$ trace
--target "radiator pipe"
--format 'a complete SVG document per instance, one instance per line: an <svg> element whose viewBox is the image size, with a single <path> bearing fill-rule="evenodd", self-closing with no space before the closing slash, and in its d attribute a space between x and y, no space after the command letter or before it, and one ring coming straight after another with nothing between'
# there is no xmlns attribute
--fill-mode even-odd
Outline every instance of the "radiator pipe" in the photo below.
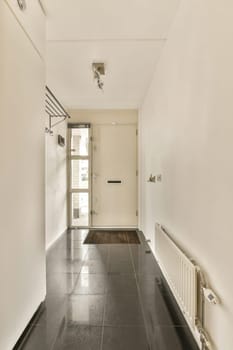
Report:
<svg viewBox="0 0 233 350"><path fill-rule="evenodd" d="M205 330L205 303L204 288L207 288L207 283L204 275L200 268L199 267L200 286L200 313L199 318L201 319L198 319L196 324L200 335L201 346L201 350L209 350L210 348L210 344L208 336Z"/></svg>
<svg viewBox="0 0 233 350"><path fill-rule="evenodd" d="M201 324L204 330L205 326L205 300L204 291L203 291L207 286L207 284L203 273L200 269L199 271L200 281L200 288L201 304L201 320Z"/></svg>

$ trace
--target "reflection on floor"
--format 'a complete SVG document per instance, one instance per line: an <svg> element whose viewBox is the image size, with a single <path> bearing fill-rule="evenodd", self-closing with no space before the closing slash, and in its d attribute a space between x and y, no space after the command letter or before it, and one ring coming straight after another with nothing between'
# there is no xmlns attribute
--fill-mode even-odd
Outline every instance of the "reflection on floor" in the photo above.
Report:
<svg viewBox="0 0 233 350"><path fill-rule="evenodd" d="M82 245L87 234L86 230L72 230L62 237L49 252L47 258L47 296L45 304L45 309L34 325L31 333L22 349L27 350L117 350L198 350L186 325L173 302L164 282L160 271L152 254L147 254L148 247L142 233L138 233L142 244Z"/></svg>

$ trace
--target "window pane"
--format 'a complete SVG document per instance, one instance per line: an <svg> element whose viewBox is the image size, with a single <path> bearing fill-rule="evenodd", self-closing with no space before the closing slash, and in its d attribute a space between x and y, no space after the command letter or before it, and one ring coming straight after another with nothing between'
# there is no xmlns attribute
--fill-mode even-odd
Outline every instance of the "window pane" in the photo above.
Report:
<svg viewBox="0 0 233 350"><path fill-rule="evenodd" d="M76 156L88 156L89 135L89 128L78 128L76 129L71 129L71 155Z"/></svg>
<svg viewBox="0 0 233 350"><path fill-rule="evenodd" d="M88 171L89 161L87 160L72 160L71 162L72 182L72 189L88 189Z"/></svg>
<svg viewBox="0 0 233 350"><path fill-rule="evenodd" d="M72 196L72 226L88 226L89 221L88 219L89 215L88 214L88 209L89 205L88 202L89 198L88 197L88 193L73 193Z"/></svg>

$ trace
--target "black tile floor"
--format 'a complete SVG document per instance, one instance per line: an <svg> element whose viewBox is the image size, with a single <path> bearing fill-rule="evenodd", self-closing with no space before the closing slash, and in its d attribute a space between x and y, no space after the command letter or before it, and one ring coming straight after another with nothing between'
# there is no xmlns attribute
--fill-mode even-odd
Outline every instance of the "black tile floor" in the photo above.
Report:
<svg viewBox="0 0 233 350"><path fill-rule="evenodd" d="M24 344L20 349L27 350L164 350L197 350L197 347L179 311L172 298L153 255L146 253L148 247L143 235L139 233L141 244L84 245L83 242L87 234L87 230L72 230L62 237L47 254L47 295L44 309L33 325L32 331Z"/></svg>

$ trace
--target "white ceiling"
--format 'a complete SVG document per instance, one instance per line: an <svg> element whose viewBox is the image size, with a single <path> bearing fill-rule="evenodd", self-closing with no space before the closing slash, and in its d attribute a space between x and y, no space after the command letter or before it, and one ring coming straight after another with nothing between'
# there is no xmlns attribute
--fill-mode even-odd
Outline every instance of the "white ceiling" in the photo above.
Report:
<svg viewBox="0 0 233 350"><path fill-rule="evenodd" d="M179 0L65 0L45 0L45 6L47 14L47 84L52 89L67 108L139 108L148 87L157 61L167 36L169 26L178 6ZM104 79L104 92L98 90L94 81L91 66L94 61L102 61L106 63L106 75Z"/></svg>

